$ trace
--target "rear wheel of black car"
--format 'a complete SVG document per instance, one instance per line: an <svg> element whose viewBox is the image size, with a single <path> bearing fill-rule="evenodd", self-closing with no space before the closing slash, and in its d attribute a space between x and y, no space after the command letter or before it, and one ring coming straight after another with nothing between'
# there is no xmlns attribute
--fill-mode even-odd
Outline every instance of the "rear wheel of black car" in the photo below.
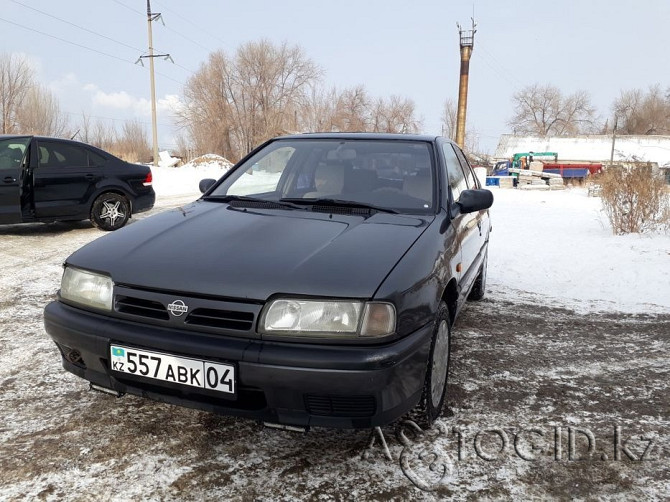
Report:
<svg viewBox="0 0 670 502"><path fill-rule="evenodd" d="M488 252L484 258L478 275L476 279L467 300L475 301L482 300L485 295L486 280L487 274L487 270Z"/></svg>
<svg viewBox="0 0 670 502"><path fill-rule="evenodd" d="M450 356L450 343L451 335L449 309L445 303L441 302L436 315L423 392L420 404L421 419L425 426L430 426L440 414L446 399L447 380Z"/></svg>
<svg viewBox="0 0 670 502"><path fill-rule="evenodd" d="M130 203L124 196L114 193L104 193L97 197L92 205L90 221L97 227L102 230L109 231L117 230L126 224L130 216Z"/></svg>

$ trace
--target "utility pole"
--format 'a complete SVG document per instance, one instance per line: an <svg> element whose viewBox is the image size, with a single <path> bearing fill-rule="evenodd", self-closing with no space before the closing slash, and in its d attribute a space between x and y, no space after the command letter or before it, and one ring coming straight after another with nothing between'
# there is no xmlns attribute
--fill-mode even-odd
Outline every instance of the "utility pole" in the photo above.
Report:
<svg viewBox="0 0 670 502"><path fill-rule="evenodd" d="M172 60L169 54L154 54L152 35L152 22L160 19L164 24L161 13L151 13L150 0L147 0L148 43L148 54L140 56L137 61L143 65L142 59L148 58L150 62L150 74L151 96L152 124L153 161L154 166L158 166L158 151L157 128L156 108L155 87L154 64L154 58L159 57Z"/></svg>
<svg viewBox="0 0 670 502"><path fill-rule="evenodd" d="M459 95L457 112L456 135L456 143L462 148L464 148L468 90L469 68L469 64L474 44L474 36L476 32L476 23L472 17L472 30L463 30L457 22L458 31L459 29L461 62L460 69Z"/></svg>

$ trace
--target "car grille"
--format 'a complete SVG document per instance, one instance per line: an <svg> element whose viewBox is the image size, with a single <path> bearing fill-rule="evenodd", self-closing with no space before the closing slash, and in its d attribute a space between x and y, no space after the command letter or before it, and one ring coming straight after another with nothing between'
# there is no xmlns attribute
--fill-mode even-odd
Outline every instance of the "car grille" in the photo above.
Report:
<svg viewBox="0 0 670 502"><path fill-rule="evenodd" d="M121 313L154 319L169 320L169 315L165 306L160 302L125 296L117 295L116 300L116 310Z"/></svg>
<svg viewBox="0 0 670 502"><path fill-rule="evenodd" d="M168 293L138 289L120 285L115 285L115 311L119 316L130 320L173 328L209 333L237 336L256 336L254 329L254 322L263 306L259 303L239 302L208 297L204 298L188 296L188 294ZM186 311L182 313L176 310L171 313L168 307L178 300Z"/></svg>
<svg viewBox="0 0 670 502"><path fill-rule="evenodd" d="M322 416L345 417L370 417L374 415L376 411L376 401L374 396L335 396L308 394L304 396L305 398L305 405L307 410L310 414Z"/></svg>
<svg viewBox="0 0 670 502"><path fill-rule="evenodd" d="M191 325L225 329L249 331L253 326L254 314L250 312L238 312L222 310L202 308L198 308L188 315L184 323Z"/></svg>

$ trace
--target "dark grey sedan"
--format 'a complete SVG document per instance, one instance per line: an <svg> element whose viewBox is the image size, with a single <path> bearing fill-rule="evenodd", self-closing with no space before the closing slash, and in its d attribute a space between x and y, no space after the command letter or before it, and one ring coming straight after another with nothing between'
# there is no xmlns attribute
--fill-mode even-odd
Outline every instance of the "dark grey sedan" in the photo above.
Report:
<svg viewBox="0 0 670 502"><path fill-rule="evenodd" d="M88 244L67 259L58 299L45 308L45 327L59 348L64 368L90 382L93 389L117 395L129 393L185 406L302 428L313 426L360 428L389 424L418 405L429 423L439 415L446 397L451 327L467 298L478 299L484 297L490 224L488 209L494 200L490 191L482 189L459 147L442 137L405 135L332 133L288 136L271 140L257 148L219 180L202 180L203 196L196 202L142 221Z"/></svg>

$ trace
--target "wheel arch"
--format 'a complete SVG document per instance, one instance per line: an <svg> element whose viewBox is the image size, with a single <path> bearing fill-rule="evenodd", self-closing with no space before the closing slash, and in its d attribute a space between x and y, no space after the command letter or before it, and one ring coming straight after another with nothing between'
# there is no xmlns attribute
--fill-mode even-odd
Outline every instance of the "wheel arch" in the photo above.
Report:
<svg viewBox="0 0 670 502"><path fill-rule="evenodd" d="M102 186L93 194L89 201L88 206L88 213L90 214L93 208L93 206L98 197L104 194L111 193L122 196L127 200L130 207L130 216L132 216L133 208L133 198L125 191L121 188L117 186Z"/></svg>
<svg viewBox="0 0 670 502"><path fill-rule="evenodd" d="M457 282L455 278L451 278L451 280L447 284L442 293L440 300L445 302L449 310L450 325L453 325L454 323L458 307L458 287Z"/></svg>

